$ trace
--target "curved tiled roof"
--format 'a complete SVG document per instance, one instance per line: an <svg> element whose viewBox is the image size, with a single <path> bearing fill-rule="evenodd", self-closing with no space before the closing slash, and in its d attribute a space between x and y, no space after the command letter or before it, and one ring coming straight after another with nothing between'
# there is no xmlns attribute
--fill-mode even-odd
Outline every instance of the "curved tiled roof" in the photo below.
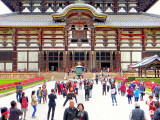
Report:
<svg viewBox="0 0 160 120"><path fill-rule="evenodd" d="M11 13L9 14L0 15L0 26L25 26L23 27L28 26L63 26L67 24L65 23L61 23L63 22L59 23L55 22L50 14L24 14Z"/></svg>
<svg viewBox="0 0 160 120"><path fill-rule="evenodd" d="M121 15L108 15L107 20L103 23L94 23L95 26L103 26L106 27L104 26L116 27L114 26L119 27L154 27L159 26L160 28L160 15L149 14L147 13L143 13L141 14L137 14Z"/></svg>
<svg viewBox="0 0 160 120"><path fill-rule="evenodd" d="M107 16L108 15L100 12L94 7L88 4L78 3L75 4L71 4L66 7L59 13L57 13L53 14L53 17L58 17L65 16L69 10L75 9L75 10L79 9L77 10L82 9L83 11L83 9L91 11L94 16L101 17L105 17L106 19Z"/></svg>
<svg viewBox="0 0 160 120"><path fill-rule="evenodd" d="M106 27L143 27L160 27L160 16L158 15L144 13L142 14L138 14L122 15L124 14L118 15L108 15L107 20L106 18L105 22L98 23L94 23L94 26L101 27L101 26ZM39 27L41 26L45 27L48 26L52 27L57 26L64 26L67 24L63 22L55 22L53 19L52 14L23 14L11 13L9 14L0 15L0 27L13 26L17 27L26 26L31 27L35 26Z"/></svg>
<svg viewBox="0 0 160 120"><path fill-rule="evenodd" d="M158 60L160 63L160 57L159 59L158 55L153 55L155 56L147 57L141 61L133 65L132 68L136 68L144 66L149 64L156 60Z"/></svg>

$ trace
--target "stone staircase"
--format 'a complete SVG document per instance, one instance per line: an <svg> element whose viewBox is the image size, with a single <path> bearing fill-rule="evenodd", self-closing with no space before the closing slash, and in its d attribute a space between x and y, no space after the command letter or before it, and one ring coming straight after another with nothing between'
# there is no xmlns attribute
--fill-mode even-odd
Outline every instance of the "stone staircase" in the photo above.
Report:
<svg viewBox="0 0 160 120"><path fill-rule="evenodd" d="M68 73L60 72L41 72L40 75L43 76L44 76L45 80L51 80L51 79L54 74L54 80L64 80L65 74L66 74L67 79L73 79L73 77L78 78L75 73L70 73L68 77ZM88 79L92 78L93 73L89 72L85 73L82 74L84 74L84 78ZM111 71L110 76L121 76L121 74L120 73L116 73L112 72ZM105 72L103 73L105 76L109 74ZM99 72L95 73L99 75Z"/></svg>

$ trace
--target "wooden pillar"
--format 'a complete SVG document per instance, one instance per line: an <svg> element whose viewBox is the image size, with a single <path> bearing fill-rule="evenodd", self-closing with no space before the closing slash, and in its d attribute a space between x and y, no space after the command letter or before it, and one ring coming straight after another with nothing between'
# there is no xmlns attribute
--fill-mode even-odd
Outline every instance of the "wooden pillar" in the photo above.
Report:
<svg viewBox="0 0 160 120"><path fill-rule="evenodd" d="M99 70L101 73L101 51L99 51L99 62L100 66Z"/></svg>
<svg viewBox="0 0 160 120"><path fill-rule="evenodd" d="M146 56L146 45L145 44L147 36L146 37L147 31L145 28L143 31L142 29L142 58L143 60Z"/></svg>
<svg viewBox="0 0 160 120"><path fill-rule="evenodd" d="M113 51L110 51L110 69L111 67L113 72Z"/></svg>
<svg viewBox="0 0 160 120"><path fill-rule="evenodd" d="M75 67L75 51L72 51L72 67Z"/></svg>
<svg viewBox="0 0 160 120"><path fill-rule="evenodd" d="M159 70L157 70L158 77L159 79Z"/></svg>
<svg viewBox="0 0 160 120"><path fill-rule="evenodd" d="M155 71L155 79L156 77L156 69Z"/></svg>
<svg viewBox="0 0 160 120"><path fill-rule="evenodd" d="M138 68L138 77L140 77L140 68Z"/></svg>
<svg viewBox="0 0 160 120"><path fill-rule="evenodd" d="M49 51L46 51L46 71L49 71Z"/></svg>
<svg viewBox="0 0 160 120"><path fill-rule="evenodd" d="M115 68L118 69L116 68L121 68L121 60L120 47L121 34L122 30L120 29L118 29L117 31L116 29L117 35L116 43L117 47L117 51L115 53Z"/></svg>
<svg viewBox="0 0 160 120"><path fill-rule="evenodd" d="M16 33L17 35L17 30L18 29L14 28L12 30L12 36L14 45L13 48L13 72L17 72L17 44L18 46L17 42L17 38Z"/></svg>
<svg viewBox="0 0 160 120"><path fill-rule="evenodd" d="M95 51L94 53L95 47L95 29L93 27L91 30L91 61L90 59L91 63L91 71L92 71L94 67L95 69Z"/></svg>
<svg viewBox="0 0 160 120"><path fill-rule="evenodd" d="M65 66L64 66L66 71L67 69L68 71L68 32L66 28L64 29L65 33L65 37L64 41L65 49L65 55L64 53L65 57Z"/></svg>
<svg viewBox="0 0 160 120"><path fill-rule="evenodd" d="M39 47L39 56L38 54L39 60L38 59L39 65L39 67L40 71L43 71L44 62L44 58L42 48L42 43L43 45L42 40L42 29L41 27L38 31Z"/></svg>
<svg viewBox="0 0 160 120"><path fill-rule="evenodd" d="M60 71L60 51L58 51L58 71Z"/></svg>
<svg viewBox="0 0 160 120"><path fill-rule="evenodd" d="M146 77L146 68L145 70L145 79Z"/></svg>
<svg viewBox="0 0 160 120"><path fill-rule="evenodd" d="M141 79L143 76L143 71L141 67Z"/></svg>
<svg viewBox="0 0 160 120"><path fill-rule="evenodd" d="M85 59L84 64L84 68L87 67L87 51L84 51L84 59L85 57L84 61Z"/></svg>

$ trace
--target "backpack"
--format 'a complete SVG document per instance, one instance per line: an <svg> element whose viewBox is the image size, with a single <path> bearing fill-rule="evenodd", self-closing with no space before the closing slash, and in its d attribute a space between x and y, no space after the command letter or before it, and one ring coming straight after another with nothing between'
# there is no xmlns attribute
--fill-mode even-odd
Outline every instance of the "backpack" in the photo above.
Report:
<svg viewBox="0 0 160 120"><path fill-rule="evenodd" d="M80 81L80 84L82 84L82 81Z"/></svg>
<svg viewBox="0 0 160 120"><path fill-rule="evenodd" d="M23 98L22 99L21 107L23 108L27 108L28 107L27 98L25 97Z"/></svg>

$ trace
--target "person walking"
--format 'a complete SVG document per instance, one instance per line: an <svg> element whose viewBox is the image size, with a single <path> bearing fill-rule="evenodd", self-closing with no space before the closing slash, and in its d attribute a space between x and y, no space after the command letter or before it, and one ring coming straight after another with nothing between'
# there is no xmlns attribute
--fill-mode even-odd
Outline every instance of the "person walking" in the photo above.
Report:
<svg viewBox="0 0 160 120"><path fill-rule="evenodd" d="M138 87L137 86L134 94L135 94L135 101L138 102L140 93L140 91Z"/></svg>
<svg viewBox="0 0 160 120"><path fill-rule="evenodd" d="M61 90L60 86L60 82L59 80L57 85L58 89L58 93L60 96Z"/></svg>
<svg viewBox="0 0 160 120"><path fill-rule="evenodd" d="M103 82L102 89L102 95L104 95L104 92L106 96L106 82Z"/></svg>
<svg viewBox="0 0 160 120"><path fill-rule="evenodd" d="M129 86L129 89L127 91L128 95L127 93L128 100L128 104L130 104L131 103L132 105L132 97L133 89L132 91L131 86Z"/></svg>
<svg viewBox="0 0 160 120"><path fill-rule="evenodd" d="M72 99L69 104L69 107L65 109L63 117L63 120L72 120L76 119L78 113L78 109L74 107L74 102Z"/></svg>
<svg viewBox="0 0 160 120"><path fill-rule="evenodd" d="M87 111L84 110L84 105L81 103L78 104L78 108L79 112L78 110L77 118L80 120L89 120L88 114Z"/></svg>
<svg viewBox="0 0 160 120"><path fill-rule="evenodd" d="M152 96L154 96L154 92L153 91L155 87L155 83L153 81L152 84L152 88L151 86Z"/></svg>
<svg viewBox="0 0 160 120"><path fill-rule="evenodd" d="M63 82L61 82L60 85L60 91L62 92L60 92L62 96L63 92Z"/></svg>
<svg viewBox="0 0 160 120"><path fill-rule="evenodd" d="M41 104L42 92L41 87L39 87L39 90L38 88L37 92L38 104Z"/></svg>
<svg viewBox="0 0 160 120"><path fill-rule="evenodd" d="M77 100L76 95L74 92L69 92L66 97L66 99L63 105L64 107L68 101L69 100L73 100L71 99L75 98L77 104Z"/></svg>
<svg viewBox="0 0 160 120"><path fill-rule="evenodd" d="M0 120L8 120L8 119L10 115L10 110L7 109L9 108L4 107L2 108L1 109L1 115Z"/></svg>
<svg viewBox="0 0 160 120"><path fill-rule="evenodd" d="M145 114L143 110L141 109L140 108L140 104L137 102L136 101L134 107L135 105L135 109L134 109L130 112L129 119L130 120L146 120Z"/></svg>
<svg viewBox="0 0 160 120"><path fill-rule="evenodd" d="M19 102L21 97L21 93L23 92L23 88L20 82L19 82L17 86L16 87L16 94L17 102Z"/></svg>
<svg viewBox="0 0 160 120"><path fill-rule="evenodd" d="M89 94L89 98L92 98L92 93L93 85L93 81L91 81L90 84Z"/></svg>
<svg viewBox="0 0 160 120"><path fill-rule="evenodd" d="M118 92L120 95L121 89L120 91L121 87L121 83L119 81L117 87L118 88Z"/></svg>
<svg viewBox="0 0 160 120"><path fill-rule="evenodd" d="M121 85L120 91L121 89L121 95L124 96L126 92L126 87L124 83Z"/></svg>
<svg viewBox="0 0 160 120"><path fill-rule="evenodd" d="M54 114L56 105L55 99L57 99L57 96L55 94L54 89L51 89L51 94L48 95L49 101L49 105L48 103L49 108L48 113L47 120L49 120L51 110L52 108L52 113L51 120L55 119L54 118Z"/></svg>
<svg viewBox="0 0 160 120"><path fill-rule="evenodd" d="M11 105L10 112L9 120L19 120L19 116L21 116L23 114L21 110L17 108L17 103L15 101L11 101ZM21 120L22 120L22 119L21 118Z"/></svg>
<svg viewBox="0 0 160 120"><path fill-rule="evenodd" d="M140 98L141 101L143 101L143 97L145 93L144 91L145 89L143 85L143 83L139 85L141 97Z"/></svg>
<svg viewBox="0 0 160 120"><path fill-rule="evenodd" d="M115 83L112 83L111 89L111 93L112 103L113 103L112 106L114 106L114 102L117 104L115 105L119 105L117 103L116 97L117 91L116 90Z"/></svg>
<svg viewBox="0 0 160 120"><path fill-rule="evenodd" d="M42 86L42 94L43 100L43 104L47 103L47 97L48 93L46 87L47 86Z"/></svg>
<svg viewBox="0 0 160 120"><path fill-rule="evenodd" d="M160 120L160 104L158 100L157 102L155 102L156 111L155 109L154 116L151 118L154 120Z"/></svg>
<svg viewBox="0 0 160 120"><path fill-rule="evenodd" d="M158 82L153 91L153 92L155 95L156 100L157 98L157 102L159 100L159 96L160 88Z"/></svg>
<svg viewBox="0 0 160 120"><path fill-rule="evenodd" d="M21 117L22 119L24 114L24 119L22 120L27 120L25 119L26 117L26 113L28 110L28 97L25 96L25 92L22 92L22 96L20 100L21 106L21 111L24 113Z"/></svg>
<svg viewBox="0 0 160 120"><path fill-rule="evenodd" d="M34 110L32 116L32 118L36 118L35 114L37 110L37 106L36 108L38 100L38 98L37 100L35 93L37 92L33 91L32 90L31 101L31 105L32 105Z"/></svg>
<svg viewBox="0 0 160 120"><path fill-rule="evenodd" d="M86 83L88 84L84 86L85 92L85 100L88 101L89 101L89 93L90 87L89 82Z"/></svg>

